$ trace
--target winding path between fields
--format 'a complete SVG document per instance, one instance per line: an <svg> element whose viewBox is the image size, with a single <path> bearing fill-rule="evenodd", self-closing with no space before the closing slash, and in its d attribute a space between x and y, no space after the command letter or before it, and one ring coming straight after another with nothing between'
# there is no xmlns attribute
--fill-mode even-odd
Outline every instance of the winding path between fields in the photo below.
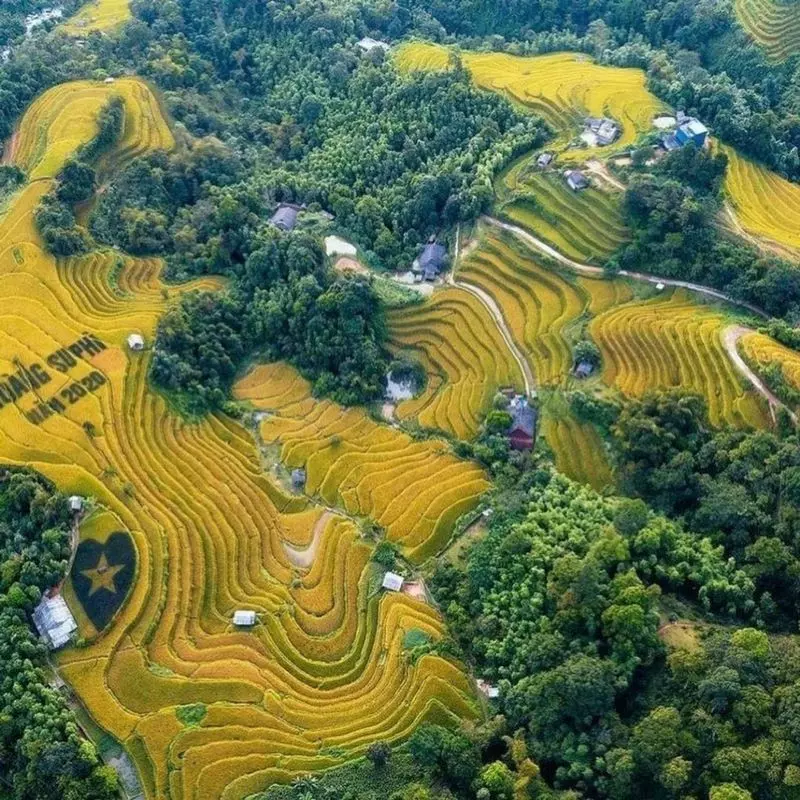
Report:
<svg viewBox="0 0 800 800"><path fill-rule="evenodd" d="M746 363L738 352L737 345L742 336L753 332L751 328L741 325L731 325L723 330L723 347L737 370L767 402L774 422L776 408L785 408L796 425L798 421L798 416L776 396ZM527 392L531 395L536 383L524 354L514 341L501 310L490 295L478 287L463 281L457 281L451 273L447 279L449 283L468 291L480 299L495 321L499 330L523 372ZM604 274L602 268L574 261L520 227L485 215L482 220L489 224L510 232L531 246L564 265L580 273L596 276ZM653 284L661 283L665 285L686 289L740 306L764 318L769 316L756 306L736 299L717 290L699 284L622 270L619 275ZM455 267L459 263L460 229L457 233Z"/></svg>
<svg viewBox="0 0 800 800"><path fill-rule="evenodd" d="M448 284L468 292L474 296L483 304L494 320L501 335L518 365L522 374L526 393L530 398L535 392L536 384L534 376L529 364L522 351L515 341L500 308L494 299L485 290L468 282L456 280L453 274L459 265L460 251L460 226L456 234L456 250L453 268L447 275L445 280Z"/></svg>
<svg viewBox="0 0 800 800"><path fill-rule="evenodd" d="M577 262L567 257L549 245L518 226L504 222L496 218L484 215L481 219L488 224L510 232L531 246L569 268L581 273L595 276L604 274L603 268ZM620 270L618 275L636 280L653 284L661 283L667 286L682 288L716 299L725 301L742 307L763 318L768 318L768 314L756 306L745 301L739 300L718 290L700 284L625 270Z"/></svg>
<svg viewBox="0 0 800 800"><path fill-rule="evenodd" d="M743 336L753 332L750 328L740 325L730 325L723 331L723 347L736 368L768 402L773 420L775 422L775 409L780 407L785 408L795 424L797 424L797 417L764 383L747 364L738 351L738 342Z"/></svg>

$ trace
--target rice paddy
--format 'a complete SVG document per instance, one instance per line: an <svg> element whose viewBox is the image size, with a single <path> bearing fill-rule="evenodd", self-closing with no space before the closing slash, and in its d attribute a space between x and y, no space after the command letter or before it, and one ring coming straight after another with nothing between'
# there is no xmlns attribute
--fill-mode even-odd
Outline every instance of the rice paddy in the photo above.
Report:
<svg viewBox="0 0 800 800"><path fill-rule="evenodd" d="M593 187L577 192L570 190L561 174L540 172L524 176L524 199L518 199L504 205L502 211L504 216L533 233L572 259L590 263L601 263L629 240L629 234L621 215L621 195L608 193Z"/></svg>
<svg viewBox="0 0 800 800"><path fill-rule="evenodd" d="M729 158L725 182L725 192L739 223L747 233L790 251L796 258L800 250L800 186L785 179L764 167L738 154L733 148L722 146L722 150Z"/></svg>
<svg viewBox="0 0 800 800"><path fill-rule="evenodd" d="M310 385L285 364L258 367L237 386L236 395L271 413L261 424L261 435L265 442L280 444L282 462L289 468L305 468L307 476L305 490L310 495L318 495L327 505L343 507L349 514L370 517L385 529L388 540L397 543L412 561L421 561L444 548L458 519L477 506L480 496L489 486L485 473L475 465L451 456L445 443L437 440L415 441L406 434L375 422L361 409L345 409L329 401L317 401L312 398Z"/></svg>
<svg viewBox="0 0 800 800"><path fill-rule="evenodd" d="M627 396L640 396L649 390L679 387L701 394L707 402L711 422L715 425L729 424L738 427L763 427L769 424L765 405L753 389L745 388L723 346L722 331L728 323L720 311L700 306L682 289L642 302L631 303L610 310L592 320L588 330L603 355L602 379L607 385L616 387Z"/></svg>
<svg viewBox="0 0 800 800"><path fill-rule="evenodd" d="M415 418L423 427L441 430L463 439L471 438L477 434L483 416L490 408L493 397L501 387L512 386L520 390L523 382L519 367L485 307L476 297L460 289L451 288L435 293L429 303L392 312L389 317L391 345L396 352L413 357L424 367L428 377L427 387L418 397L400 402L395 415L401 420Z"/></svg>
<svg viewBox="0 0 800 800"><path fill-rule="evenodd" d="M775 365L779 368L784 380L792 389L800 391L800 353L785 346L765 335L755 332L742 337L739 342L740 352L756 371L762 372L765 368Z"/></svg>
<svg viewBox="0 0 800 800"><path fill-rule="evenodd" d="M791 0L735 0L735 10L742 26L758 44L762 46L769 57L777 61L782 61L800 52L800 6Z"/></svg>
<svg viewBox="0 0 800 800"><path fill-rule="evenodd" d="M621 125L621 135L613 145L602 149L606 152L630 147L639 135L652 129L652 120L666 109L665 105L646 89L646 74L640 69L614 67L596 64L587 55L565 52L525 57L501 53L465 52L459 53L475 84L485 89L504 94L516 104L542 116L554 130L563 146L578 135L586 116L611 117ZM398 68L405 71L445 69L449 62L449 50L442 46L421 42L412 42L400 47L394 56ZM586 156L586 148L570 151L570 157L577 159Z"/></svg>
<svg viewBox="0 0 800 800"><path fill-rule="evenodd" d="M555 466L558 470L572 479L590 485L598 492L614 485L613 475L602 439L593 425L576 418L569 408L562 395L552 394L543 401L541 431L554 455Z"/></svg>
<svg viewBox="0 0 800 800"><path fill-rule="evenodd" d="M603 361L601 383L628 396L640 396L648 390L683 387L706 398L712 424L760 427L770 424L765 407L755 391L744 385L722 345L721 332L729 322L723 312L713 307L700 305L685 290L669 291L646 300L635 299L630 285L624 281L569 277L541 264L538 255L508 239L489 233L463 261L457 277L482 288L495 299L517 344L526 355L540 388L560 388L569 385L573 344L584 330L600 349Z"/></svg>
<svg viewBox="0 0 800 800"><path fill-rule="evenodd" d="M106 32L114 29L131 18L130 0L91 0L61 26L62 30L72 35L86 34L92 31Z"/></svg>
<svg viewBox="0 0 800 800"><path fill-rule="evenodd" d="M179 291L220 286L212 277L164 292L160 262L101 252L56 263L42 248L32 211L67 158L96 131L96 115L113 93L123 93L126 110L124 140L102 163L109 170L152 148L173 146L171 135L146 84L128 78L111 85L83 82L56 87L35 102L21 123L15 162L37 178L14 198L0 224L0 373L17 378L11 403L8 386L0 387L0 459L38 469L67 493L93 497L97 508L81 529L84 562L64 589L78 616L86 644L59 652L58 667L97 725L124 744L136 766L148 800L240 800L267 787L362 755L371 742L404 740L424 719L447 724L477 715L470 683L458 665L432 654L411 663L402 650L406 631L419 628L436 641L443 625L434 609L402 594L370 594L370 548L351 519L283 491L265 472L251 434L236 421L217 415L193 426L178 419L146 380L157 321ZM454 458L435 442L418 443L369 419L364 413L314 401L297 377L286 383L281 413L265 423L283 440L288 462L307 459L311 487L359 514L373 514L412 557L422 557L448 538L458 515L471 507L487 484L479 468ZM259 622L251 629L236 629L230 621L237 608L256 610ZM315 421L307 430L291 416L290 392ZM359 457L381 461L378 469L354 483ZM309 566L296 566L290 554L313 545L316 553ZM134 353L125 346L130 332L142 333L149 348ZM186 725L185 706L206 708L196 724ZM329 435L334 429L341 440L341 456ZM369 457L363 436L375 439ZM123 569L136 573L128 586Z"/></svg>
<svg viewBox="0 0 800 800"><path fill-rule="evenodd" d="M515 341L526 355L538 385L543 387L564 385L572 365L572 342L577 336L582 322L608 303L623 302L631 297L629 287L623 282L586 279L571 280L543 265L537 254L492 234L487 234L480 247L468 255L459 268L458 278L481 288L490 295L501 309Z"/></svg>

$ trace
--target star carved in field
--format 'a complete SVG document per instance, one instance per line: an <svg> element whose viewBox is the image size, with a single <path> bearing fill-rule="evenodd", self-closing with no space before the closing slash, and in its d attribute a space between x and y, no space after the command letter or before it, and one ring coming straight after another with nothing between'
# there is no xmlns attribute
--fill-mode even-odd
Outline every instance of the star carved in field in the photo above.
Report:
<svg viewBox="0 0 800 800"><path fill-rule="evenodd" d="M109 565L106 555L103 552L97 564L94 568L81 571L81 575L87 577L91 582L89 598L102 588L114 594L117 591L114 579L118 572L125 568L125 564L115 565Z"/></svg>

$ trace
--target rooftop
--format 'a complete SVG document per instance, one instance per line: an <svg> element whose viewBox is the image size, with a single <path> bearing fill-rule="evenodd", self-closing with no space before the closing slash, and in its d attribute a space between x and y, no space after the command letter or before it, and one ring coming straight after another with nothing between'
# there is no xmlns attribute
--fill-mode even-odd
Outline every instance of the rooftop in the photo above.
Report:
<svg viewBox="0 0 800 800"><path fill-rule="evenodd" d="M382 582L382 588L396 592L402 589L404 581L403 577L393 572L386 572Z"/></svg>
<svg viewBox="0 0 800 800"><path fill-rule="evenodd" d="M584 378L590 376L594 370L594 366L591 362L587 361L580 361L576 366L574 370L575 376L579 378Z"/></svg>
<svg viewBox="0 0 800 800"><path fill-rule="evenodd" d="M390 45L386 42L375 39L371 37L365 37L358 41L358 46L365 52L370 52L377 48L387 51L390 49Z"/></svg>
<svg viewBox="0 0 800 800"><path fill-rule="evenodd" d="M67 644L78 629L74 618L62 596L57 595L52 597L45 596L33 612L33 622L41 637L50 648L55 650Z"/></svg>
<svg viewBox="0 0 800 800"><path fill-rule="evenodd" d="M512 423L509 430L511 432L519 430L532 437L534 433L536 415L535 411L529 404L527 397L522 395L518 395L509 402L508 410L512 417Z"/></svg>
<svg viewBox="0 0 800 800"><path fill-rule="evenodd" d="M565 176L570 187L574 189L581 189L589 186L589 182L585 175L580 170L571 170L565 173Z"/></svg>
<svg viewBox="0 0 800 800"><path fill-rule="evenodd" d="M696 119L692 118L682 126L686 130L693 136L703 135L708 133L708 129L703 123Z"/></svg>
<svg viewBox="0 0 800 800"><path fill-rule="evenodd" d="M132 350L143 350L145 343L144 339L142 335L137 333L132 333L128 336L127 341L128 347Z"/></svg>
<svg viewBox="0 0 800 800"><path fill-rule="evenodd" d="M270 223L281 230L286 231L290 231L295 227L300 209L299 207L291 204L282 203L278 207L270 219Z"/></svg>
<svg viewBox="0 0 800 800"><path fill-rule="evenodd" d="M256 612L251 610L235 610L233 617L233 623L238 626L248 627L253 626L256 622Z"/></svg>
<svg viewBox="0 0 800 800"><path fill-rule="evenodd" d="M422 252L414 263L413 268L414 272L422 272L427 280L433 280L439 274L446 264L447 256L447 248L442 244L438 242L429 242L424 248Z"/></svg>

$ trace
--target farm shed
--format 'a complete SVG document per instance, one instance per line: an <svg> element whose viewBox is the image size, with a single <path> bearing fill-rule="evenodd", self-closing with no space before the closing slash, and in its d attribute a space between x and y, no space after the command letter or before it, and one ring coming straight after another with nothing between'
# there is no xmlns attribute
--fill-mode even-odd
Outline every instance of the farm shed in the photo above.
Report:
<svg viewBox="0 0 800 800"><path fill-rule="evenodd" d="M528 398L522 395L516 395L509 404L508 410L513 420L508 431L509 443L513 450L529 450L533 448L535 438L536 418L536 410L530 406Z"/></svg>
<svg viewBox="0 0 800 800"><path fill-rule="evenodd" d="M301 490L305 486L306 480L306 471L301 468L297 468L292 471L291 476L292 486L297 490Z"/></svg>
<svg viewBox="0 0 800 800"><path fill-rule="evenodd" d="M233 617L233 621L234 625L242 627L250 627L256 624L256 615L255 611L249 610L235 610Z"/></svg>
<svg viewBox="0 0 800 800"><path fill-rule="evenodd" d="M403 577L393 572L386 572L382 582L382 588L395 592L401 591L403 586L404 581Z"/></svg>
<svg viewBox="0 0 800 800"><path fill-rule="evenodd" d="M543 169L549 166L554 160L556 156L552 153L548 152L544 152L539 155L537 159L537 163L538 167Z"/></svg>
<svg viewBox="0 0 800 800"><path fill-rule="evenodd" d="M33 612L33 622L38 632L49 648L55 650L67 644L77 630L77 624L63 597L59 595L49 597L45 595Z"/></svg>
<svg viewBox="0 0 800 800"><path fill-rule="evenodd" d="M273 214L269 221L274 226L280 230L286 232L293 230L297 223L298 217L301 207L294 204L281 203Z"/></svg>
<svg viewBox="0 0 800 800"><path fill-rule="evenodd" d="M84 503L83 497L77 495L69 496L69 503L70 509L73 513L77 513L82 511Z"/></svg>
<svg viewBox="0 0 800 800"><path fill-rule="evenodd" d="M497 699L500 694L499 688L496 686L483 679L477 679L476 684L480 692L489 699Z"/></svg>
<svg viewBox="0 0 800 800"><path fill-rule="evenodd" d="M420 255L414 262L412 266L412 271L417 275L421 275L426 281L432 281L436 279L447 264L447 249L443 244L434 241L427 244Z"/></svg>
<svg viewBox="0 0 800 800"><path fill-rule="evenodd" d="M135 351L141 351L144 349L145 343L144 339L142 335L137 333L131 333L127 339L127 343L130 350Z"/></svg>
<svg viewBox="0 0 800 800"><path fill-rule="evenodd" d="M578 191L586 188L589 186L589 182L585 175L580 170L570 170L565 173L565 177L568 185L573 191Z"/></svg>

